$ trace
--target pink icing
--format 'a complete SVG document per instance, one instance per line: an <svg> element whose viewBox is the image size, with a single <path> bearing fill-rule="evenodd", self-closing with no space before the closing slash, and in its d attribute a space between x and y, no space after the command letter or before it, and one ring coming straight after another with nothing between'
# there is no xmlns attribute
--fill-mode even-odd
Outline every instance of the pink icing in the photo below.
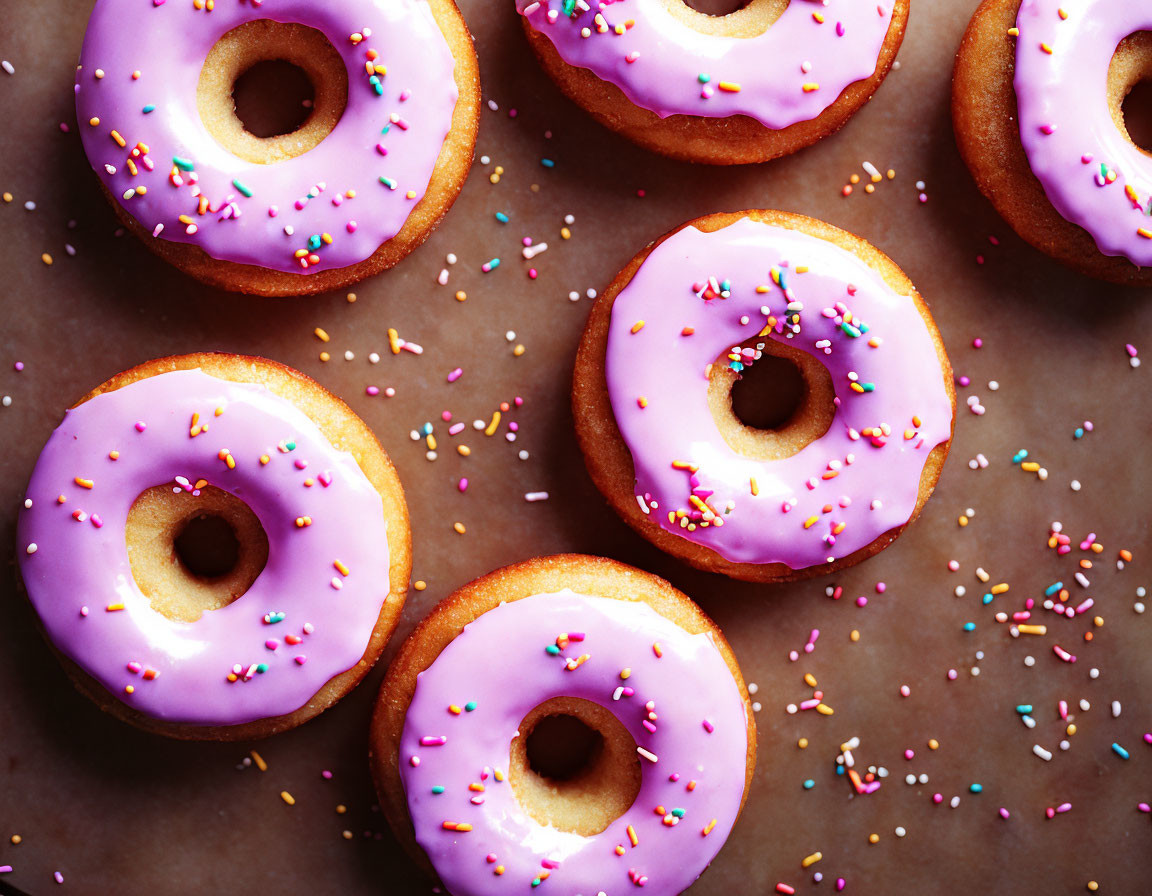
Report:
<svg viewBox="0 0 1152 896"><path fill-rule="evenodd" d="M795 570L845 557L909 519L915 508L921 471L932 448L950 438L953 412L931 336L911 297L895 294L863 260L832 243L801 232L744 219L711 234L688 226L658 245L614 301L607 344L606 375L614 416L635 463L637 499L661 527L739 563L783 563ZM759 462L734 452L721 437L707 403L706 367L728 350L762 333L770 317L780 319L765 338L784 340L818 358L829 370L838 399L829 432L788 459ZM783 321L788 307L799 312L799 332ZM710 509L704 512L690 501L693 494Z"/></svg>
<svg viewBox="0 0 1152 896"><path fill-rule="evenodd" d="M468 624L419 678L400 742L401 772L416 837L448 891L458 896L496 896L529 891L531 882L547 871L546 891L568 894L629 893L643 876L647 893L677 894L693 882L721 848L739 812L745 781L747 738L744 702L726 664L708 635L691 635L643 603L584 596L566 590L502 604ZM540 824L523 812L506 778L510 744L522 719L537 705L556 696L580 697L610 709L653 761L641 757L642 786L633 806L598 835L586 837ZM562 633L578 631L584 635L556 656L545 651ZM467 832L446 829L443 822L471 824ZM456 715L448 709L472 701L476 707ZM647 726L650 700L656 717L653 732ZM627 826L632 825L639 844L631 846ZM675 824L653 812L662 805ZM586 653L589 659L570 670L570 663ZM632 669L626 681L619 676L624 667ZM482 794L469 788L482 782ZM715 819L708 835L701 832Z"/></svg>
<svg viewBox="0 0 1152 896"><path fill-rule="evenodd" d="M264 4L217 0L212 11L197 10L191 2L148 3L143 0L98 0L89 21L76 78L77 113L87 158L118 202L145 228L166 240L197 245L214 258L289 272L308 273L360 263L398 233L414 206L425 194L458 98L452 54L424 0L356 0L355 4L303 0L269 0ZM335 129L315 149L294 158L265 166L240 159L219 145L204 127L197 108L197 84L206 55L221 36L244 22L258 19L299 23L322 31L346 62L349 74L347 107ZM379 96L365 69L369 49L375 49L388 72L379 78ZM174 157L193 163L190 173L174 166ZM210 212L197 214L200 195L208 199ZM358 43L350 37L371 33Z"/></svg>
<svg viewBox="0 0 1152 896"><path fill-rule="evenodd" d="M619 87L633 103L664 118L676 113L715 118L744 114L775 130L820 116L849 84L872 77L891 21L891 3L865 0L793 0L769 30L754 38L735 38L700 33L668 14L665 0L578 0L571 16L564 15L564 0L516 0L516 7L536 31L547 36L566 63L592 71L598 77Z"/></svg>
<svg viewBox="0 0 1152 896"><path fill-rule="evenodd" d="M1109 65L1120 41L1134 32L1152 29L1152 8L1147 3L1088 0L1062 6L1055 0L1024 0L1018 13L1015 82L1021 140L1031 168L1055 209L1066 219L1089 231L1103 255L1124 256L1139 266L1152 265L1152 160L1120 131L1110 115L1105 93Z"/></svg>
<svg viewBox="0 0 1152 896"><path fill-rule="evenodd" d="M350 454L334 449L310 417L261 386L222 381L197 370L163 373L96 397L67 412L38 459L18 522L19 562L28 594L53 644L122 701L141 712L169 722L213 726L241 724L298 710L332 677L353 667L364 653L389 589L389 554L381 498ZM268 563L249 590L234 602L191 623L175 622L154 610L133 579L124 538L128 511L142 490L164 484L191 491L201 479L242 499L255 512L269 539ZM192 437L194 413L205 430ZM237 664L241 669L237 681L226 680ZM295 522L306 515L312 523L302 527ZM349 571L345 577L334 565L337 560ZM221 454L235 459L231 469Z"/></svg>

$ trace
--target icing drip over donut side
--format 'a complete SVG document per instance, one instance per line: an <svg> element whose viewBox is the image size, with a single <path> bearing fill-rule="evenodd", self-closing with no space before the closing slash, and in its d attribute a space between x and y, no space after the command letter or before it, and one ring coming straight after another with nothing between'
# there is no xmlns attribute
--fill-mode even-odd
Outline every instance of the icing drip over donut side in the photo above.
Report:
<svg viewBox="0 0 1152 896"><path fill-rule="evenodd" d="M561 893L622 893L644 884L648 893L678 894L690 885L720 850L739 812L745 781L747 734L744 701L723 658L707 634L691 635L643 603L584 596L566 590L505 603L473 620L421 674L406 718L400 746L401 774L417 839L448 891L459 896L494 896L528 890L536 880ZM632 807L600 833L588 838L538 823L519 806L506 775L512 740L522 719L538 704L558 696L583 698L611 710L635 740L642 770L642 786ZM653 704L656 723L648 722Z"/></svg>
<svg viewBox="0 0 1152 896"><path fill-rule="evenodd" d="M1104 255L1126 257L1138 266L1152 265L1152 159L1119 130L1110 112L1106 96L1109 67L1119 43L1131 34L1152 29L1152 8L1147 3L1088 0L1063 6L1055 0L1023 0L1017 18L1015 86L1021 140L1031 168L1055 209L1067 220L1087 230Z"/></svg>
<svg viewBox="0 0 1152 896"><path fill-rule="evenodd" d="M371 257L379 246L396 235L427 189L458 99L452 53L424 0L358 0L354 3L283 0L262 4L219 0L208 10L190 2L142 3L137 0L98 0L88 25L76 78L77 117L87 158L113 197L143 227L160 239L195 244L215 259L304 274L352 265ZM197 106L198 79L208 51L227 31L257 18L301 24L323 32L349 69L348 103L336 127L318 146L294 158L266 165L240 159L216 142L203 124Z"/></svg>
<svg viewBox="0 0 1152 896"><path fill-rule="evenodd" d="M872 77L892 19L891 3L862 0L829 0L823 3L794 0L763 34L746 39L701 33L668 14L666 0L516 0L516 7L533 29L547 37L567 64L587 69L620 88L633 103L664 118L678 113L717 119L743 113L769 128L778 129L816 118L830 106L848 85Z"/></svg>
<svg viewBox="0 0 1152 896"><path fill-rule="evenodd" d="M639 504L660 527L740 563L782 563L797 570L847 556L910 519L916 506L922 469L932 449L950 438L953 412L933 340L912 298L895 294L865 262L834 243L801 232L744 219L712 233L687 226L658 245L614 301L607 343L607 386L616 422L633 459ZM707 402L708 366L723 353L756 336L787 342L819 359L830 372L837 400L830 430L789 458L761 462L735 452L721 436Z"/></svg>
<svg viewBox="0 0 1152 896"><path fill-rule="evenodd" d="M381 498L351 455L335 449L306 414L261 386L223 381L195 369L158 374L96 397L68 411L39 456L18 521L19 563L28 594L53 644L114 695L136 710L167 722L209 726L235 725L292 712L304 706L329 679L355 666L365 652L389 589L389 551ZM133 578L124 534L129 510L143 490L162 484L190 492L210 484L241 498L257 516L269 539L268 564L245 594L192 623L176 622L156 612Z"/></svg>

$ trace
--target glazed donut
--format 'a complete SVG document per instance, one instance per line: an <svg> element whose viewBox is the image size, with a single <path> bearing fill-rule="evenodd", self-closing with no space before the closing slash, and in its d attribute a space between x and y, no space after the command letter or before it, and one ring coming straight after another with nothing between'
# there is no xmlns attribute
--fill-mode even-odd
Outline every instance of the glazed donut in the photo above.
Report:
<svg viewBox="0 0 1152 896"><path fill-rule="evenodd" d="M400 480L370 430L341 402L308 377L275 362L235 355L196 354L151 361L115 376L72 407L48 441L34 469L17 525L20 573L47 637L78 687L108 712L150 731L187 739L235 740L265 736L303 723L336 702L369 671L395 627L405 598L411 561L407 512ZM179 540L207 518L221 518L230 526L237 556L207 578L184 565Z"/></svg>
<svg viewBox="0 0 1152 896"><path fill-rule="evenodd" d="M620 516L656 546L700 568L751 581L779 581L824 573L853 564L885 548L918 513L934 488L950 444L956 402L950 367L936 324L910 281L890 259L861 239L822 222L785 212L747 211L692 220L640 253L617 277L593 307L577 356L572 397L578 437L591 477ZM732 410L732 385L765 354L784 357L798 367L804 381L798 409L774 430L746 426Z"/></svg>
<svg viewBox="0 0 1152 896"><path fill-rule="evenodd" d="M952 114L958 146L981 191L1025 241L1083 274L1122 284L1152 286L1152 157L1132 142L1123 120L1122 102L1133 87L1152 73L1152 10L1144 3L1120 3L1090 0L1064 7L1054 0L985 0L972 18L958 53L954 72Z"/></svg>
<svg viewBox="0 0 1152 896"><path fill-rule="evenodd" d="M746 687L724 636L693 602L660 578L604 558L564 555L535 559L499 570L470 583L440 603L403 646L391 666L377 704L371 731L372 765L382 806L400 841L456 896L500 895L548 882L548 890L566 893L621 893L646 884L648 893L675 894L687 888L717 855L741 809L754 771L756 733ZM561 775L555 753L576 744L585 750Z"/></svg>
<svg viewBox="0 0 1152 896"><path fill-rule="evenodd" d="M133 0L97 0L88 24L76 78L76 108L85 151L119 217L159 256L211 286L264 295L301 295L345 286L394 265L424 240L459 193L470 166L479 112L478 68L470 36L453 0L357 0L353 3L281 0L271 4L203 1L141 5ZM258 61L284 59L304 69L315 88L314 109L305 124L293 133L261 139L246 131L236 114L231 94L235 80Z"/></svg>
<svg viewBox="0 0 1152 896"><path fill-rule="evenodd" d="M799 0L752 0L743 8L724 16L709 16L678 0L515 0L529 41L546 72L569 97L604 125L648 149L679 159L717 164L760 162L795 152L838 130L873 94L888 73L904 36L909 0L803 2Z"/></svg>

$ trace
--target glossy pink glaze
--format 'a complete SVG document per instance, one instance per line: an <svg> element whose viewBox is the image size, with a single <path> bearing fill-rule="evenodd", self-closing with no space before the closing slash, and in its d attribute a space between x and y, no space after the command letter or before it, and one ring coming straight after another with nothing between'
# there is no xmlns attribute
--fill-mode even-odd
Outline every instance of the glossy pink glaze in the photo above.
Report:
<svg viewBox="0 0 1152 896"><path fill-rule="evenodd" d="M1018 12L1015 81L1021 140L1032 171L1040 181L1050 202L1064 218L1088 231L1104 255L1126 257L1138 266L1152 265L1152 157L1134 145L1112 120L1106 96L1108 69L1120 41L1138 31L1152 30L1152 6L1146 3L1109 0L1079 0L1076 4L1051 0L1024 0Z"/></svg>
<svg viewBox="0 0 1152 896"><path fill-rule="evenodd" d="M156 3L145 0L97 0L87 29L76 79L77 116L87 158L113 196L141 226L166 240L197 245L215 259L304 274L362 262L396 234L427 189L457 101L453 56L425 0L358 0L336 4L311 0L269 0L263 3L217 0L212 11L195 10L191 0ZM218 144L205 128L197 109L197 85L205 58L219 38L242 23L259 19L298 23L321 31L348 65L348 104L335 129L315 148L292 159L267 165L244 161ZM375 49L388 72L379 78L380 96L368 79L366 52ZM174 166L175 157L193 164L192 172ZM199 214L199 196L207 198L210 211ZM350 38L366 29L371 35L356 43ZM321 242L313 251L308 244L313 235Z"/></svg>
<svg viewBox="0 0 1152 896"><path fill-rule="evenodd" d="M614 416L634 462L638 502L663 529L713 550L734 563L780 563L797 570L847 556L910 518L916 505L921 473L932 448L950 439L953 410L932 338L912 298L894 293L863 260L835 244L799 231L744 219L710 234L688 226L659 244L614 301L607 344L606 375ZM756 338L769 324L769 316L778 320L762 339L783 340L821 360L831 374L837 405L829 432L790 458L772 461L753 460L735 452L720 435L707 402L707 367L731 349ZM783 322L789 301L800 305L799 333ZM721 289L730 280L729 297L717 296L709 278ZM868 331L852 338L847 331L861 322ZM709 509L692 503L693 495Z"/></svg>
<svg viewBox="0 0 1152 896"><path fill-rule="evenodd" d="M678 113L716 119L744 113L769 128L779 129L820 116L850 84L872 77L891 21L891 3L868 0L793 0L774 24L755 38L737 38L701 33L668 14L666 0L579 0L571 16L563 15L563 0L516 0L516 7L536 31L548 37L563 60L619 87L633 103L664 118Z"/></svg>
<svg viewBox="0 0 1152 896"><path fill-rule="evenodd" d="M546 875L541 891L570 894L631 893L642 876L646 893L676 894L687 888L720 850L736 818L743 795L748 744L744 701L723 658L707 634L691 635L644 603L585 596L566 590L504 603L468 624L419 677L400 743L401 772L416 837L448 891L456 896L489 896L532 891L532 881ZM511 743L523 718L538 704L559 696L583 698L609 709L653 760L641 756L642 786L632 807L601 833L587 837L540 824L522 810L506 778ZM572 639L557 656L545 652L565 632ZM444 822L471 825L470 831L446 830ZM464 707L473 700L476 707L454 715L448 706ZM631 825L639 842L633 847L626 829ZM585 653L588 659L569 669Z"/></svg>
<svg viewBox="0 0 1152 896"><path fill-rule="evenodd" d="M159 374L98 396L69 411L44 447L31 478L17 526L20 570L30 598L53 645L131 708L166 722L208 726L234 725L293 712L305 705L329 679L353 667L363 655L389 591L389 551L381 498L350 454L335 449L305 413L263 387L220 380L196 369ZM268 563L248 591L230 605L204 614L194 623L175 622L155 611L132 577L125 537L126 516L141 491L167 483L177 492L191 492L201 479L240 498L255 512L269 539ZM192 437L193 413L205 430ZM334 565L338 560L349 570L345 577ZM238 681L226 680L239 664ZM295 522L306 515L310 525Z"/></svg>

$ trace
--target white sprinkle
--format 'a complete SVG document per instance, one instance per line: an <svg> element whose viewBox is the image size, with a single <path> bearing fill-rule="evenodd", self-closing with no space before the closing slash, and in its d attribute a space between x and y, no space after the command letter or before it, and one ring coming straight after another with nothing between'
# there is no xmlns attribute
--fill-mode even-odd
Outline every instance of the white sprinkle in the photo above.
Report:
<svg viewBox="0 0 1152 896"><path fill-rule="evenodd" d="M352 351L348 350L344 352L344 359L347 361L351 361L354 359L354 355Z"/></svg>
<svg viewBox="0 0 1152 896"><path fill-rule="evenodd" d="M13 65L7 60L3 60L0 64L4 70L7 74L12 75L15 73L15 69Z"/></svg>
<svg viewBox="0 0 1152 896"><path fill-rule="evenodd" d="M950 800L950 805L953 809L957 808L960 803L960 796L955 796Z"/></svg>
<svg viewBox="0 0 1152 896"><path fill-rule="evenodd" d="M1111 704L1111 710L1113 718L1118 718L1121 714L1122 707L1120 701L1114 700Z"/></svg>
<svg viewBox="0 0 1152 896"><path fill-rule="evenodd" d="M637 746L637 753L652 763L657 763L658 759L657 756L644 748Z"/></svg>
<svg viewBox="0 0 1152 896"><path fill-rule="evenodd" d="M1053 754L1038 744L1033 746L1033 753L1037 756L1045 761L1051 761Z"/></svg>
<svg viewBox="0 0 1152 896"><path fill-rule="evenodd" d="M523 461L527 460L530 456L528 450L521 450L518 454L519 460Z"/></svg>
<svg viewBox="0 0 1152 896"><path fill-rule="evenodd" d="M906 833L906 829L902 826L895 827L895 833L897 837L901 838L905 837Z"/></svg>
<svg viewBox="0 0 1152 896"><path fill-rule="evenodd" d="M24 208L28 211L34 211L36 208L36 202L29 200L24 203Z"/></svg>
<svg viewBox="0 0 1152 896"><path fill-rule="evenodd" d="M456 264L458 259L455 253L447 253L446 260L449 265L453 265Z"/></svg>
<svg viewBox="0 0 1152 896"><path fill-rule="evenodd" d="M536 492L530 492L525 494L524 497L527 502L535 502L547 500L550 494L546 491L538 491Z"/></svg>
<svg viewBox="0 0 1152 896"><path fill-rule="evenodd" d="M1024 663L1026 667L1031 667L1035 665L1035 658L1030 655L1026 655L1024 659Z"/></svg>
<svg viewBox="0 0 1152 896"><path fill-rule="evenodd" d="M1089 672L1090 678L1094 680L1099 677L1100 673L1098 668L1093 667Z"/></svg>
<svg viewBox="0 0 1152 896"><path fill-rule="evenodd" d="M4 407L10 407L13 401L12 397L9 395L4 395L0 402Z"/></svg>
<svg viewBox="0 0 1152 896"><path fill-rule="evenodd" d="M368 357L369 363L375 364L379 363L380 359L380 355L376 352L371 352Z"/></svg>
<svg viewBox="0 0 1152 896"><path fill-rule="evenodd" d="M1070 484L1071 489L1074 491L1079 491L1081 488L1081 484L1079 480L1073 479Z"/></svg>
<svg viewBox="0 0 1152 896"><path fill-rule="evenodd" d="M758 692L759 688L758 684L754 682L750 682L747 686L748 693L751 695L755 695Z"/></svg>
<svg viewBox="0 0 1152 896"><path fill-rule="evenodd" d="M988 387L990 391L998 391L1000 385L997 380L993 380L988 382Z"/></svg>
<svg viewBox="0 0 1152 896"><path fill-rule="evenodd" d="M26 553L30 555L34 554L38 549L38 545L34 542L27 545L26 549Z"/></svg>
<svg viewBox="0 0 1152 896"><path fill-rule="evenodd" d="M753 702L752 707L754 712L758 712L762 710L762 705L758 702Z"/></svg>
<svg viewBox="0 0 1152 896"><path fill-rule="evenodd" d="M1081 711L1086 712L1090 710L1091 706L1090 702L1084 698L1079 701L1079 707Z"/></svg>

